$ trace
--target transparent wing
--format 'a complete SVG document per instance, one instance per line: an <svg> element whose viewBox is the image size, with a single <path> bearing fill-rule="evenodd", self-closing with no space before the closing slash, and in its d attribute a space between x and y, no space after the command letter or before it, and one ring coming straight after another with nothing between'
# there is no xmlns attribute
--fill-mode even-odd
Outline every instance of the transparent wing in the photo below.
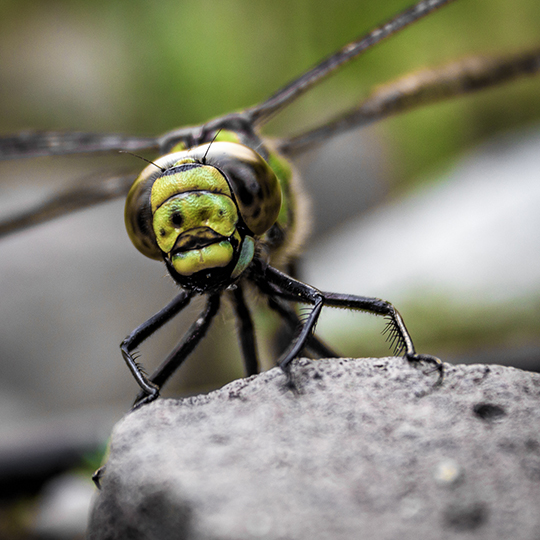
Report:
<svg viewBox="0 0 540 540"><path fill-rule="evenodd" d="M202 132L225 127L254 133L255 126L260 126L330 74L365 51L452 0L422 0L381 26L347 45L312 68L261 103L244 111L216 118L203 126L181 128L157 137L143 137L93 133L25 132L0 138L0 159L122 151L135 152L153 149L162 154L168 152L178 141L190 142L199 138ZM297 154L310 145L334 134L375 121L389 115L404 112L418 105L491 86L512 78L537 72L539 51L535 50L511 57L490 59L475 57L441 68L416 73L380 88L355 109L314 130L283 141L281 148L286 154ZM66 191L52 197L40 205L0 223L0 234L7 234L109 199L127 194L132 176L113 176L109 178L97 178L92 186L80 187L79 182Z"/></svg>
<svg viewBox="0 0 540 540"><path fill-rule="evenodd" d="M159 148L158 138L152 137L145 137L129 136L118 134L109 134L74 132L56 132L24 131L16 134L0 137L0 159L4 160L46 156L55 156L73 154L81 154L105 152L124 151L135 152Z"/></svg>
<svg viewBox="0 0 540 540"><path fill-rule="evenodd" d="M422 70L405 76L388 84L379 87L366 99L357 106L323 125L280 142L280 150L287 155L298 154L315 144L337 134L369 124L389 116L408 111L421 105L425 105L460 95L471 93L522 77L536 75L540 70L540 46L534 49L500 57L492 56L473 56L436 68Z"/></svg>
<svg viewBox="0 0 540 540"><path fill-rule="evenodd" d="M91 184L80 181L63 191L55 194L35 206L0 221L0 238L29 227L35 226L78 210L99 204L112 199L126 196L136 176L130 173L129 175L107 176L92 175Z"/></svg>
<svg viewBox="0 0 540 540"><path fill-rule="evenodd" d="M382 25L356 40L346 45L337 52L333 54L278 91L265 101L245 111L252 123L256 125L261 125L267 122L274 115L339 68L382 41L429 14L454 0L422 0L415 5L405 10Z"/></svg>

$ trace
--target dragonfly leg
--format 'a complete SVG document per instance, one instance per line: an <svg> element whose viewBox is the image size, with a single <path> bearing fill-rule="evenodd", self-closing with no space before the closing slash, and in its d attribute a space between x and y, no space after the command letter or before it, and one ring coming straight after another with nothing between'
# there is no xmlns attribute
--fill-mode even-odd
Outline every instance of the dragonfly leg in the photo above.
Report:
<svg viewBox="0 0 540 540"><path fill-rule="evenodd" d="M259 365L257 348L253 322L250 311L245 301L243 290L238 283L232 293L233 305L240 324L238 331L242 353L243 355L246 375L249 376L259 373Z"/></svg>
<svg viewBox="0 0 540 540"><path fill-rule="evenodd" d="M364 311L388 318L388 323L384 332L387 336L387 340L393 348L395 354L403 354L408 361L413 362L426 362L432 364L434 368L439 374L437 385L442 383L444 372L443 365L440 359L434 356L416 353L412 339L398 310L389 302L377 298L326 292L322 292L325 305L354 310Z"/></svg>
<svg viewBox="0 0 540 540"><path fill-rule="evenodd" d="M278 296L290 301L303 302L315 305L304 324L300 334L294 344L283 356L279 363L284 369L301 349L302 342L306 342L316 324L322 305L368 312L389 319L385 332L388 340L394 348L395 354L403 354L409 362L426 362L432 364L439 375L436 385L441 385L444 374L444 369L441 360L431 355L417 354L411 337L400 314L391 303L377 298L326 292L322 292L312 287L302 283L271 267L262 268L262 262L259 270L265 279L258 279L254 276L257 284L269 297Z"/></svg>
<svg viewBox="0 0 540 540"><path fill-rule="evenodd" d="M214 294L209 296L205 309L193 324L182 340L149 378L149 382L159 391L172 375L181 365L198 344L205 335L214 317L218 312L220 304L220 294ZM147 394L144 387L136 398L133 408L137 408L155 399L157 396Z"/></svg>
<svg viewBox="0 0 540 540"><path fill-rule="evenodd" d="M123 358L149 402L155 399L159 396L159 387L148 379L141 367L137 362L133 354L134 350L145 340L164 325L183 309L190 301L193 295L193 292L183 291L165 307L145 322L139 326L124 339L120 346Z"/></svg>
<svg viewBox="0 0 540 540"><path fill-rule="evenodd" d="M295 311L287 304L279 300L276 297L268 296L268 303L269 307L278 313L285 321L292 332L295 332L297 328L301 325L300 319ZM316 358L325 358L338 357L340 356L322 340L314 334L311 334L308 338L305 349Z"/></svg>
<svg viewBox="0 0 540 540"><path fill-rule="evenodd" d="M264 270L263 280L258 280L264 291L264 281L267 281L273 291L292 300L314 305L305 320L301 322L300 332L278 361L278 364L288 376L290 381L289 369L289 365L292 360L298 356L307 343L313 332L323 306L323 298L321 292L315 288L296 280L272 267L268 266Z"/></svg>

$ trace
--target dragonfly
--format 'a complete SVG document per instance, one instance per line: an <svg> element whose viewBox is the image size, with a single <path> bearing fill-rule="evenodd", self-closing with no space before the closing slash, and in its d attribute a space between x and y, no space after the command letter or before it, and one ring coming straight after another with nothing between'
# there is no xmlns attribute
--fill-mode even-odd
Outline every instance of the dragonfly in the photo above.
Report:
<svg viewBox="0 0 540 540"><path fill-rule="evenodd" d="M421 71L378 88L355 108L305 133L270 143L261 134L261 129L268 121L339 68L386 39L450 2L450 0L423 0L333 54L259 104L209 121L203 125L176 129L156 137L74 132L23 132L0 139L0 158L9 159L75 154L154 151L159 157L152 160L136 180L132 175L111 175L84 186L78 185L0 224L0 234L6 235L105 200L127 195L126 218L128 231L136 248L149 258L162 260L182 291L172 302L135 330L122 342L122 355L140 387L137 406L154 400L163 386L203 338L219 310L223 294L230 299L239 322L239 334L247 375L258 372L259 364L254 326L245 293L254 289L283 320L292 337L278 362L288 376L291 361L305 350L313 356L338 356L334 351L313 333L323 305L370 312L388 318L388 334L396 353L403 353L409 361L432 363L442 376L441 362L435 357L417 353L403 320L392 304L375 298L323 292L296 279L293 261L305 235L300 225L303 193L295 188L297 180L288 169L288 160L336 135L431 102L487 88L515 78L536 73L540 63L539 49L491 57L470 57L438 68ZM134 351L147 338L175 316L197 295L206 295L208 303L179 345L153 374L146 376ZM191 178L194 170L213 171L204 186ZM306 315L299 315L290 305L299 302L311 306ZM205 197L219 201L215 206L190 202ZM183 226L194 208L198 213L195 225ZM186 204L186 214L165 210L181 207L179 200ZM207 218L213 212L229 216L223 220ZM155 191L167 194L164 199L151 195ZM167 218L157 219L158 211L164 211Z"/></svg>

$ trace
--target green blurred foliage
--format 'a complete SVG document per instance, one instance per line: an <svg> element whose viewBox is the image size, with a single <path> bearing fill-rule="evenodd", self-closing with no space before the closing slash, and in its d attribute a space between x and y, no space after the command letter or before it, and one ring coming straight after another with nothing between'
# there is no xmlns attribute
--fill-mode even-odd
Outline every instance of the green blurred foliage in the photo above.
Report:
<svg viewBox="0 0 540 540"><path fill-rule="evenodd" d="M147 0L81 1L3 0L0 6L0 129L4 132L22 128L65 129L158 133L183 125L201 123L209 118L257 103L328 54L410 5L409 1L338 0L331 2L308 0L253 2L248 0L152 1ZM280 134L295 132L314 124L354 103L373 87L415 69L438 65L468 54L487 52L510 52L537 44L540 33L540 4L535 0L461 0L434 14L372 50L296 104L269 127L270 132ZM418 111L384 122L383 128L398 179L406 181L447 161L449 157L498 131L535 121L540 117L540 94L537 80L519 82L472 97Z"/></svg>

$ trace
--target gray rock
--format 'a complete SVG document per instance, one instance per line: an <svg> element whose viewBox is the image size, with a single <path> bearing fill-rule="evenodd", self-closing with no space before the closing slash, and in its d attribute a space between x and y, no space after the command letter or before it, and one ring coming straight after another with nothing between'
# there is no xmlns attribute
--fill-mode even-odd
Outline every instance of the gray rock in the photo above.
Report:
<svg viewBox="0 0 540 540"><path fill-rule="evenodd" d="M523 539L540 538L540 375L502 366L472 365L447 365L443 386L433 387L434 375L412 367L400 358L378 359L295 361L293 371L297 391L289 390L279 369L230 384L210 394L178 400L160 400L127 415L114 429L109 460L90 518L88 540L129 539L343 539L357 538L384 539L452 539L456 538Z"/></svg>

